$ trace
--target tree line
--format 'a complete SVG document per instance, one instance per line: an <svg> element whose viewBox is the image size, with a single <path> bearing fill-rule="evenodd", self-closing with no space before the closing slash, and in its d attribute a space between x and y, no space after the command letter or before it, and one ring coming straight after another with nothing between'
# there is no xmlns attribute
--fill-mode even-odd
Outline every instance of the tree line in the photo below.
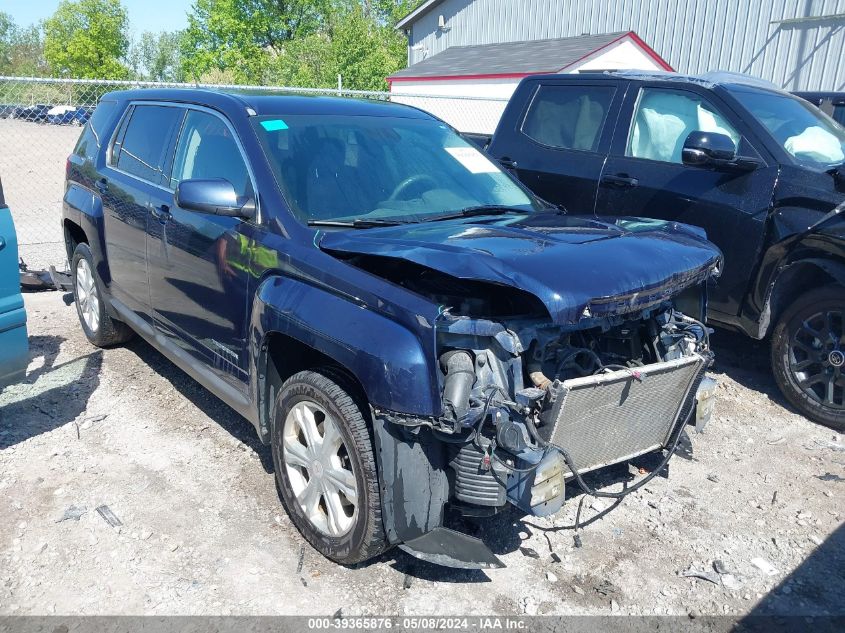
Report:
<svg viewBox="0 0 845 633"><path fill-rule="evenodd" d="M18 26L10 15L0 11L0 75L140 80L238 84L284 85L307 87L335 87L340 76L345 89L384 90L386 76L406 65L406 39L394 29L395 22L419 4L422 0L195 0L188 13L188 24L185 30L155 33L147 31L134 38L130 36L127 10L119 0L62 0L53 14L38 25Z"/></svg>

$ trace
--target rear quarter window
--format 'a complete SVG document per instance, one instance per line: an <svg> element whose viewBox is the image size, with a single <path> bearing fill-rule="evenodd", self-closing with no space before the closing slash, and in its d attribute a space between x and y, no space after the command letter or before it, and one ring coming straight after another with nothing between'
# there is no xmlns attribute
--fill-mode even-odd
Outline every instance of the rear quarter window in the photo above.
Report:
<svg viewBox="0 0 845 633"><path fill-rule="evenodd" d="M101 148L104 129L112 119L116 112L118 103L115 101L101 101L98 105L83 129L79 139L74 150L74 154L83 158L92 159Z"/></svg>
<svg viewBox="0 0 845 633"><path fill-rule="evenodd" d="M588 151L597 151L616 88L612 86L582 85L546 85L539 88L532 101L521 128L522 133L538 143L552 148Z"/></svg>

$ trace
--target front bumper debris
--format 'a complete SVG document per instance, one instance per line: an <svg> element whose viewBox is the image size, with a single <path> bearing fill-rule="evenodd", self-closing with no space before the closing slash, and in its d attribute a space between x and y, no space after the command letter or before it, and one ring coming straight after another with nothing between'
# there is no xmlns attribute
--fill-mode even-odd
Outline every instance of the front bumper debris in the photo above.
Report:
<svg viewBox="0 0 845 633"><path fill-rule="evenodd" d="M502 568L506 566L493 554L481 540L459 532L443 527L437 527L423 535L400 544L399 548L415 557L428 562L449 567L467 569L479 569Z"/></svg>
<svg viewBox="0 0 845 633"><path fill-rule="evenodd" d="M717 381L709 377L704 377L696 392L696 401L695 428L698 433L702 433L712 417L715 405Z"/></svg>

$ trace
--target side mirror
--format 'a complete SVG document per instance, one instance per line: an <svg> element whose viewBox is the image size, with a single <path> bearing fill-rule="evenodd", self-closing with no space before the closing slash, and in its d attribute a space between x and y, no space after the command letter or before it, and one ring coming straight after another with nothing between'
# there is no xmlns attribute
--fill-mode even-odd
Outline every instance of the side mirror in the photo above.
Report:
<svg viewBox="0 0 845 633"><path fill-rule="evenodd" d="M191 179L180 181L174 195L175 204L182 209L228 217L239 217L247 219L254 217L255 211L254 201L250 200L245 203L239 201L233 185L226 179L216 178L214 179Z"/></svg>
<svg viewBox="0 0 845 633"><path fill-rule="evenodd" d="M737 147L729 136L723 134L699 131L694 131L689 134L684 143L682 151L682 159L684 164L690 166L715 166L735 163L737 157Z"/></svg>

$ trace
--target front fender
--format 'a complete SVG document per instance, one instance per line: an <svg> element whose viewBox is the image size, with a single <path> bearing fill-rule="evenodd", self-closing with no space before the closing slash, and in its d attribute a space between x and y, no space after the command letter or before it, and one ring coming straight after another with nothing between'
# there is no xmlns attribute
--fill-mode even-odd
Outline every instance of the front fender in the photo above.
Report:
<svg viewBox="0 0 845 633"><path fill-rule="evenodd" d="M262 282L256 294L253 312L251 341L261 349L268 333L284 334L329 357L355 376L362 385L370 404L375 408L422 416L435 416L442 413L433 355L426 354L426 344L417 333L390 319L348 299L291 277L273 276Z"/></svg>
<svg viewBox="0 0 845 633"><path fill-rule="evenodd" d="M767 293L763 311L759 323L759 338L763 338L769 331L789 302L807 289L806 282L821 274L844 286L845 286L845 263L820 257L803 258L784 266L769 287Z"/></svg>

